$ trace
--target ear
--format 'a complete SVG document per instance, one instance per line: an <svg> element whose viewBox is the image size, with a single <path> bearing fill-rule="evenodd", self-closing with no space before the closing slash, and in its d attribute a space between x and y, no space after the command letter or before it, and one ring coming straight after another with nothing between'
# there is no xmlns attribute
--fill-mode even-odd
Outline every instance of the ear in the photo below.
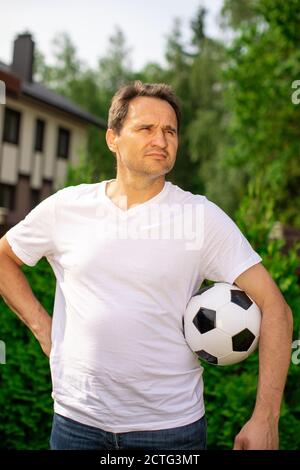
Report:
<svg viewBox="0 0 300 470"><path fill-rule="evenodd" d="M113 129L109 128L108 128L106 132L106 140L108 148L114 153L116 153L116 142L117 136Z"/></svg>

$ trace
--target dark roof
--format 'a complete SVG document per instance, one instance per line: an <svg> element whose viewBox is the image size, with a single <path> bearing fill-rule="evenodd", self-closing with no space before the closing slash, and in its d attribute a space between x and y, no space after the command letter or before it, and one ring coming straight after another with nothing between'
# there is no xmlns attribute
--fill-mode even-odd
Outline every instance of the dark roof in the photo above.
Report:
<svg viewBox="0 0 300 470"><path fill-rule="evenodd" d="M21 84L21 94L34 99L40 102L51 106L57 109L61 110L96 126L105 129L107 126L105 120L95 116L85 110L65 97L47 88L43 85L39 83L22 81ZM14 75L10 67L0 61L0 70L9 74Z"/></svg>

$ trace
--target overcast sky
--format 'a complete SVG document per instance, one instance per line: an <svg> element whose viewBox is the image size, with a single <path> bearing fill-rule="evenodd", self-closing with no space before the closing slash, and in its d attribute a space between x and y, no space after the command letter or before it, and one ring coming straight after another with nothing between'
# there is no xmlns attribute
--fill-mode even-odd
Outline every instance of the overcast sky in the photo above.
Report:
<svg viewBox="0 0 300 470"><path fill-rule="evenodd" d="M0 60L6 63L10 63L12 54L12 42L17 34L26 30L32 32L39 49L45 54L47 61L51 62L53 49L51 42L57 33L64 31L68 32L77 49L79 58L85 61L91 66L95 66L98 58L104 55L108 45L108 39L113 33L117 24L125 34L128 46L132 49L131 58L134 69L138 69L148 62L152 61L163 63L166 40L166 36L171 30L174 17L180 17L182 22L184 38L187 43L190 38L190 21L194 17L200 4L208 8L207 33L214 36L221 37L217 18L223 0L83 0L0 0Z"/></svg>

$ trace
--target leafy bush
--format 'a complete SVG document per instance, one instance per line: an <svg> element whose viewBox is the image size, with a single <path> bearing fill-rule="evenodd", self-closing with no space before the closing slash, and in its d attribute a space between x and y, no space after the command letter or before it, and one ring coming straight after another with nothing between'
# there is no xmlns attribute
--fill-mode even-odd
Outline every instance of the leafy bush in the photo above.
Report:
<svg viewBox="0 0 300 470"><path fill-rule="evenodd" d="M264 264L277 284L294 314L294 335L296 339L299 335L300 313L300 288L295 271L300 262L297 253L297 246L284 253L284 240L270 238L270 233L274 224L278 220L276 216L274 195L265 184L263 176L258 176L249 184L248 193L242 201L234 219L254 248L261 256ZM256 389L258 374L258 353L256 352L244 362L223 368L216 368L212 366L205 366L204 380L206 409L208 420L208 447L214 449L232 449L234 438L242 426L250 417L255 403ZM281 412L280 427L280 449L300 449L300 408L299 404L300 386L300 365L291 364Z"/></svg>
<svg viewBox="0 0 300 470"><path fill-rule="evenodd" d="M49 440L52 417L51 379L48 359L42 352L39 344L30 331L6 305L0 298L0 338L6 343L6 364L0 364L0 406L1 410L0 433L0 449L47 449ZM36 296L50 314L52 310L55 284L55 280L51 268L44 258L33 269L23 265L22 269L28 280Z"/></svg>

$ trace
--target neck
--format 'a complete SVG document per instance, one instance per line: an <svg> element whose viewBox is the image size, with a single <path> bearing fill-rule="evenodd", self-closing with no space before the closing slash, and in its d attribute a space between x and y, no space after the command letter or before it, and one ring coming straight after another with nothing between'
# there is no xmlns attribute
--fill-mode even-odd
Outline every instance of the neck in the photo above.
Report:
<svg viewBox="0 0 300 470"><path fill-rule="evenodd" d="M139 178L128 176L124 178L117 174L116 179L106 185L106 195L117 205L123 209L128 209L133 206L145 202L155 196L163 189L165 182L164 176L160 176L152 179Z"/></svg>

